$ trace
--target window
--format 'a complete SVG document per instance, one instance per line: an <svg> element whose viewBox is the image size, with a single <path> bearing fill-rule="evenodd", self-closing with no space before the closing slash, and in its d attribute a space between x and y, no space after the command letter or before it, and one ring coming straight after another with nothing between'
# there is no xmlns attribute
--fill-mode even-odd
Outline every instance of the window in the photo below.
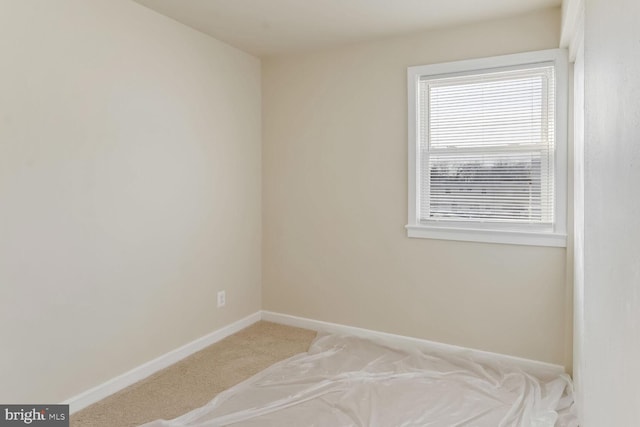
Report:
<svg viewBox="0 0 640 427"><path fill-rule="evenodd" d="M566 154L567 62L564 50L552 50L408 68L409 106L409 222L407 229L409 237L414 237L566 247Z"/></svg>

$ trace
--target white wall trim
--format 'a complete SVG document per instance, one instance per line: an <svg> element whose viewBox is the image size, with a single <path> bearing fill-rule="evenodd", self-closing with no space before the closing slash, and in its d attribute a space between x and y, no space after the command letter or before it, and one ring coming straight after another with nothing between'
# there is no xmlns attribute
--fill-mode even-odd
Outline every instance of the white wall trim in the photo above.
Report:
<svg viewBox="0 0 640 427"><path fill-rule="evenodd" d="M521 245L545 246L552 247L566 247L567 235L559 233L529 233L520 231L504 230L491 230L454 228L418 225L406 225L407 233L408 237L413 237L438 239L476 242Z"/></svg>
<svg viewBox="0 0 640 427"><path fill-rule="evenodd" d="M201 337L135 368L71 398L61 403L70 405L70 413L76 412L113 394L161 370L249 326L261 320L261 312L258 311L248 316Z"/></svg>
<svg viewBox="0 0 640 427"><path fill-rule="evenodd" d="M585 9L584 0L564 0L562 7L562 24L560 46L569 50L569 58L571 62L575 61L576 56L583 38L584 26L584 13Z"/></svg>
<svg viewBox="0 0 640 427"><path fill-rule="evenodd" d="M564 367L560 365L480 350L442 343L411 337L382 332L356 327L316 320L268 311L262 311L262 320L290 326L326 332L346 334L374 340L380 340L399 347L411 347L429 351L464 354L472 357L477 360L485 360L514 365L527 372L543 378L549 378L554 377L565 372Z"/></svg>
<svg viewBox="0 0 640 427"><path fill-rule="evenodd" d="M70 405L70 413L72 414L117 392L233 334L261 320L296 327L319 331L346 334L379 341L402 348L410 347L424 350L458 354L463 353L477 360L486 360L514 365L530 373L544 378L553 377L565 372L563 366L518 357L490 352L405 336L323 321L268 311L259 311L184 345L90 389L62 402Z"/></svg>

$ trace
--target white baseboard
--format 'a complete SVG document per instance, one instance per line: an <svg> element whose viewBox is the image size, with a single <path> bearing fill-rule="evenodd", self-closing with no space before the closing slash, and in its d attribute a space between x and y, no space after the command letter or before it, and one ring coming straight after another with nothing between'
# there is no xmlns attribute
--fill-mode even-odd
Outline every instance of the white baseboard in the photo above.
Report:
<svg viewBox="0 0 640 427"><path fill-rule="evenodd" d="M197 339L133 369L71 398L62 403L70 405L70 413L76 412L111 395L165 368L208 346L217 342L261 320L261 312L257 312Z"/></svg>
<svg viewBox="0 0 640 427"><path fill-rule="evenodd" d="M565 372L564 367L560 365L496 353L436 342L417 338L398 335L345 325L321 321L263 310L261 315L262 320L311 330L345 334L378 341L399 347L407 347L418 348L422 350L443 353L465 354L477 360L486 360L516 366L524 371L542 378L552 378Z"/></svg>
<svg viewBox="0 0 640 427"><path fill-rule="evenodd" d="M346 334L379 341L399 347L408 347L417 348L427 351L436 351L442 353L463 353L479 360L489 360L517 366L525 371L543 378L548 377L553 377L565 372L564 367L554 364L452 345L345 325L316 320L268 311L259 311L182 346L116 377L71 398L61 403L70 405L70 413L76 412L113 394L209 346L261 320L318 331Z"/></svg>

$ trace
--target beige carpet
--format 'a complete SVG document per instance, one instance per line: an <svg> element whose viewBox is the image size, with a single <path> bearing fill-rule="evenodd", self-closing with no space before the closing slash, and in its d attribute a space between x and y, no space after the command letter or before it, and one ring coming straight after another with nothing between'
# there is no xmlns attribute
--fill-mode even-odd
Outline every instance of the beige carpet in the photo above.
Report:
<svg viewBox="0 0 640 427"><path fill-rule="evenodd" d="M119 427L136 426L160 418L171 419L203 405L220 392L246 379L273 364L296 354L307 350L316 333L312 331L265 322L259 322L151 376L71 416L71 427Z"/></svg>

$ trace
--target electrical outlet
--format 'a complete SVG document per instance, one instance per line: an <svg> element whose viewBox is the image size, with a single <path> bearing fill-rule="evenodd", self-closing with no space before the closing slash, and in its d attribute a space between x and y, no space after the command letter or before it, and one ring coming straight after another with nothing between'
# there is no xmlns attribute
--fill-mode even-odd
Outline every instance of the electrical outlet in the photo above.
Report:
<svg viewBox="0 0 640 427"><path fill-rule="evenodd" d="M217 294L217 307L220 308L226 305L226 295L225 291L219 291Z"/></svg>

